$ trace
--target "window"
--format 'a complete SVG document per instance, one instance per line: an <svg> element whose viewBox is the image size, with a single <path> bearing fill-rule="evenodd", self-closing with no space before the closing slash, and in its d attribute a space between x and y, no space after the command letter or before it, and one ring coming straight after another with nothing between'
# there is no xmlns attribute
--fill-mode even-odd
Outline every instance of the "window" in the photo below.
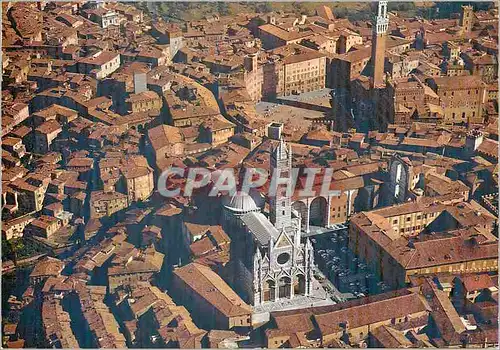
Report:
<svg viewBox="0 0 500 350"><path fill-rule="evenodd" d="M393 222L393 224L397 224L398 223L398 219L394 219Z"/></svg>
<svg viewBox="0 0 500 350"><path fill-rule="evenodd" d="M277 263L281 265L287 263L289 261L290 257L290 255L289 254L285 252L286 253L281 253L277 258Z"/></svg>
<svg viewBox="0 0 500 350"><path fill-rule="evenodd" d="M411 217L407 217L406 220L408 223L411 219Z"/></svg>

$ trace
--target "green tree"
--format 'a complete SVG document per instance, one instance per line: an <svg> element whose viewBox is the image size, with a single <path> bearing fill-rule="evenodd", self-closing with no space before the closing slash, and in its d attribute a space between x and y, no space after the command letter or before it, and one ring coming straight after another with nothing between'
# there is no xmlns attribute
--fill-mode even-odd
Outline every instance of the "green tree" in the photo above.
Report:
<svg viewBox="0 0 500 350"><path fill-rule="evenodd" d="M217 2L216 9L217 13L222 16L225 16L230 14L230 11L228 3L224 2Z"/></svg>
<svg viewBox="0 0 500 350"><path fill-rule="evenodd" d="M273 10L273 8L272 3L268 2L261 2L263 3L258 3L256 7L256 11L260 13L265 13L274 11Z"/></svg>
<svg viewBox="0 0 500 350"><path fill-rule="evenodd" d="M2 240L2 259L3 261L5 256L6 260L12 260L16 265L18 259L22 253L25 249L25 246L23 242L22 238L14 238L16 239L6 240Z"/></svg>

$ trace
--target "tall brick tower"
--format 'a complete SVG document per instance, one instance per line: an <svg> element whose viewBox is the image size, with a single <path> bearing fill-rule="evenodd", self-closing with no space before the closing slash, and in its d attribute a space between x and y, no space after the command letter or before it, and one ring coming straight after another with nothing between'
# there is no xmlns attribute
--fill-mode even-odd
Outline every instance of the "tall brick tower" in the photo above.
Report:
<svg viewBox="0 0 500 350"><path fill-rule="evenodd" d="M469 5L465 6L462 6L462 11L460 21L460 26L461 26L464 33L467 33L472 31L472 29L474 17L473 7Z"/></svg>
<svg viewBox="0 0 500 350"><path fill-rule="evenodd" d="M372 88L377 88L384 87L384 67L386 43L386 38L389 22L387 14L387 1L378 1L378 11L373 23L372 44L371 63L372 81L371 79Z"/></svg>

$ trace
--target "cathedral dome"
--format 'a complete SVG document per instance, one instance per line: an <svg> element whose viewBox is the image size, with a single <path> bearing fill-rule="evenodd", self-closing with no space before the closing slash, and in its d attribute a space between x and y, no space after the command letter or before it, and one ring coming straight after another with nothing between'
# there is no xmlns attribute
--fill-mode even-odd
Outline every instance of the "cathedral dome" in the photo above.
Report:
<svg viewBox="0 0 500 350"><path fill-rule="evenodd" d="M224 198L223 204L225 208L231 211L238 213L244 213L254 211L260 211L260 209L263 205L263 199L257 191L251 190L249 194L241 191L238 191L232 195L229 195Z"/></svg>

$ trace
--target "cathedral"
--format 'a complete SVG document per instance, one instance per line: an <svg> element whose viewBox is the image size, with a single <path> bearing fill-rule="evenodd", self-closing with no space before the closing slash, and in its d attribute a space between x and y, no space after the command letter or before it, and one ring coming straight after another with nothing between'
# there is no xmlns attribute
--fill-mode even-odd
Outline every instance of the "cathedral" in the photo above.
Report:
<svg viewBox="0 0 500 350"><path fill-rule="evenodd" d="M223 209L223 227L229 234L232 240L231 244L230 279L234 289L249 303L255 306L271 303L286 299L290 300L298 296L309 296L312 290L314 258L312 245L307 237L303 243L301 236L301 221L300 214L292 208L291 199L284 190L286 185L278 189L276 196L270 197L269 218L262 211L264 200L258 191L247 193L238 192L226 198ZM279 170L282 178L288 178L288 186L291 186L291 166L292 152L285 142L281 139L271 153L270 169L272 174L275 169Z"/></svg>

